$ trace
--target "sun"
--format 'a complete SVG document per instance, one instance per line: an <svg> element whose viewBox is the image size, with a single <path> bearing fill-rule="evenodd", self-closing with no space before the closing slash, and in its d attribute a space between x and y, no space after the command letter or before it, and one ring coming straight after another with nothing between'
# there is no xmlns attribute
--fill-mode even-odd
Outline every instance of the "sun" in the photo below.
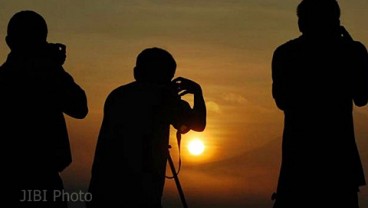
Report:
<svg viewBox="0 0 368 208"><path fill-rule="evenodd" d="M202 154L203 153L205 148L204 144L200 139L197 138L193 139L193 140L189 142L188 147L189 152L193 155L197 156Z"/></svg>

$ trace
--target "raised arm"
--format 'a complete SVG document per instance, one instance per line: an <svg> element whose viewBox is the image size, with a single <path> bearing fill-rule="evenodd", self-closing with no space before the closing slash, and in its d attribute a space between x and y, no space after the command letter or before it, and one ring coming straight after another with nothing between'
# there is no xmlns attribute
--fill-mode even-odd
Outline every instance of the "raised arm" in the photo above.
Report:
<svg viewBox="0 0 368 208"><path fill-rule="evenodd" d="M58 71L58 79L56 79L57 90L59 95L58 102L60 102L60 106L63 112L70 116L74 118L81 119L85 118L88 113L87 98L84 90L76 83L74 81L71 75L70 75L62 69Z"/></svg>
<svg viewBox="0 0 368 208"><path fill-rule="evenodd" d="M190 129L196 131L200 132L204 130L206 126L206 107L204 99L202 90L200 86L200 85L193 81L182 77L179 77L173 80L173 82L177 87L180 96L182 96L186 94L193 94L194 96L194 102L193 109L192 109L190 122L188 124Z"/></svg>
<svg viewBox="0 0 368 208"><path fill-rule="evenodd" d="M286 89L284 77L283 73L284 61L284 56L281 49L279 48L277 49L276 49L273 55L272 64L272 94L277 106L280 110L286 110L287 103L286 94Z"/></svg>
<svg viewBox="0 0 368 208"><path fill-rule="evenodd" d="M354 52L355 57L354 62L355 60L353 71L354 71L353 78L353 98L355 105L360 106L364 106L367 104L368 100L368 54L366 49L364 45L358 42L355 42L355 54Z"/></svg>

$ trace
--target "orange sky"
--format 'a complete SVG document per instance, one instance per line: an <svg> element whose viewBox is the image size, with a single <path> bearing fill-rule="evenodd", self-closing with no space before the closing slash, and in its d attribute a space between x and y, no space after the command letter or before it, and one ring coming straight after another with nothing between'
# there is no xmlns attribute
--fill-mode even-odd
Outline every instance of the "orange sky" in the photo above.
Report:
<svg viewBox="0 0 368 208"><path fill-rule="evenodd" d="M43 15L49 26L49 42L61 42L66 44L68 53L65 68L86 91L88 97L90 112L86 119L78 120L67 118L74 159L73 164L62 174L68 191L85 190L88 185L90 168L102 116L102 108L107 95L113 89L134 79L132 72L137 54L145 48L154 46L164 48L171 52L178 64L177 75L193 79L202 85L208 109L208 127L203 133L189 133L183 136L182 165L180 179L190 207L227 207L253 207L266 208L272 205L270 197L276 186L281 151L280 147L283 121L282 113L276 108L271 95L271 70L270 66L273 50L279 45L300 35L297 27L296 6L299 1L291 0L278 1L270 0L214 0L210 1L178 0L111 0L107 1L85 0L9 0L0 4L0 59L4 62L9 51L5 43L6 27L10 17L19 10L32 9ZM339 0L342 11L341 20L353 37L368 46L368 2L364 0ZM364 107L356 111L357 140L368 177L368 131L366 127L368 119L368 108ZM206 145L204 155L198 157L190 156L185 148L187 141L194 137L200 137ZM165 207L178 207L180 203L174 182L170 180L166 185L164 200ZM368 207L368 189L363 187L361 194L361 204ZM177 150L173 149L172 154L176 163ZM176 144L173 139L171 143L175 148Z"/></svg>

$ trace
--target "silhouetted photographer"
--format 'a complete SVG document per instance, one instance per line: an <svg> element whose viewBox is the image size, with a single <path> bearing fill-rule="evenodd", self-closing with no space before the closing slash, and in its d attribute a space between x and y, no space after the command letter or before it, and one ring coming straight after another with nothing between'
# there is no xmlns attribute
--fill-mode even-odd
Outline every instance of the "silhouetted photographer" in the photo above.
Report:
<svg viewBox="0 0 368 208"><path fill-rule="evenodd" d="M354 40L340 23L340 9L336 0L303 0L298 6L297 11L299 28L303 35L281 45L275 50L272 62L273 96L277 105L284 113L284 128L282 148L282 161L277 190L273 197L275 201L274 208L291 208L330 207L359 208L358 195L359 187L366 184L358 149L355 141L353 119L353 106L366 106L368 99L368 55L365 46L361 43Z"/></svg>
<svg viewBox="0 0 368 208"><path fill-rule="evenodd" d="M2 206L22 208L67 208L67 202L54 197L55 191L63 191L63 182L59 174L71 164L72 158L64 113L74 118L83 119L88 112L86 95L84 91L63 68L66 57L66 49L64 44L52 44L47 42L47 24L41 15L32 11L20 11L11 18L8 24L6 41L11 51L6 61L0 68L0 134L2 151L0 151L1 179L7 182L2 185L3 191L1 195Z"/></svg>
<svg viewBox="0 0 368 208"><path fill-rule="evenodd" d="M200 85L188 79L180 77L173 80L176 69L176 62L170 53L160 48L147 48L138 55L134 72L135 81L119 87L111 92L105 102L103 119L96 147L89 190L93 196L93 200L87 204L89 208L116 207L133 207L160 208L165 180L166 165L168 156L170 125L174 126L180 133L185 133L191 130L198 131L203 131L206 124L206 109ZM194 103L193 108L180 97L187 93L194 94Z"/></svg>

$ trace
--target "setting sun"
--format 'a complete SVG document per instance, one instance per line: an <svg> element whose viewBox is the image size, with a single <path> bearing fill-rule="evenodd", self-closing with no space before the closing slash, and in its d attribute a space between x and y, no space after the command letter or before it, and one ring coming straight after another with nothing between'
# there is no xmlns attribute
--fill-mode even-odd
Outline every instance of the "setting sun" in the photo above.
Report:
<svg viewBox="0 0 368 208"><path fill-rule="evenodd" d="M205 148L205 147L202 141L201 140L196 138L196 139L193 140L189 142L188 147L189 152L193 155L197 155L195 156L202 154Z"/></svg>

